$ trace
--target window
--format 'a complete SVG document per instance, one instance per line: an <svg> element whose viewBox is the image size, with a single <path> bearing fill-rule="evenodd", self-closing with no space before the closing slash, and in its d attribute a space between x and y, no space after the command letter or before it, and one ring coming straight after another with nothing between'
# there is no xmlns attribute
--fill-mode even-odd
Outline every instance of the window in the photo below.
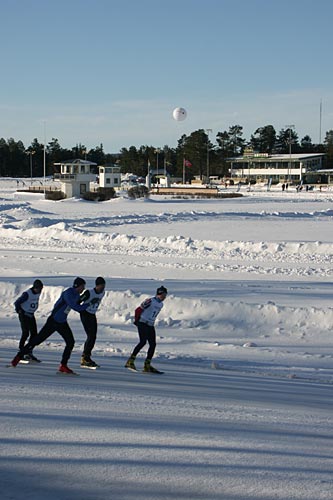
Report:
<svg viewBox="0 0 333 500"><path fill-rule="evenodd" d="M110 184L111 179L110 178L106 178L106 184Z"/></svg>
<svg viewBox="0 0 333 500"><path fill-rule="evenodd" d="M84 194L87 190L87 188L86 184L80 184L80 194Z"/></svg>

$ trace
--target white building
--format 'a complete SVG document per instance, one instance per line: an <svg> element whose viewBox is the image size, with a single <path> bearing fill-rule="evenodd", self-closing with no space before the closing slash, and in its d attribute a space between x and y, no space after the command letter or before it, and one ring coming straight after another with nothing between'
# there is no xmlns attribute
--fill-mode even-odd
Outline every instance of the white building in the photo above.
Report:
<svg viewBox="0 0 333 500"><path fill-rule="evenodd" d="M121 183L121 178L120 167L100 166L99 169L99 187L106 188L107 188L114 187L112 188L120 187Z"/></svg>
<svg viewBox="0 0 333 500"><path fill-rule="evenodd" d="M146 185L149 189L153 183L153 185L158 185L166 187L170 187L171 183L170 176L168 172L164 170L154 169L150 169L148 170L148 174L146 177Z"/></svg>
<svg viewBox="0 0 333 500"><path fill-rule="evenodd" d="M333 169L331 168L327 168L329 169L322 169L317 172L320 176L320 174L325 174L323 175L327 176L327 183L329 184L333 184Z"/></svg>
<svg viewBox="0 0 333 500"><path fill-rule="evenodd" d="M65 193L67 198L75 197L79 197L86 192L90 191L90 183L94 182L96 178L97 164L89 161L78 159L76 159L60 163L55 163L54 165L60 166L60 174L55 174L53 177L61 182L61 190Z"/></svg>
<svg viewBox="0 0 333 500"><path fill-rule="evenodd" d="M303 176L307 173L316 171L322 168L323 157L326 156L322 153L302 154L276 154L255 153L244 156L226 160L230 165L230 174L231 178L248 180L253 179L257 181L270 179L280 181L297 181L302 180Z"/></svg>

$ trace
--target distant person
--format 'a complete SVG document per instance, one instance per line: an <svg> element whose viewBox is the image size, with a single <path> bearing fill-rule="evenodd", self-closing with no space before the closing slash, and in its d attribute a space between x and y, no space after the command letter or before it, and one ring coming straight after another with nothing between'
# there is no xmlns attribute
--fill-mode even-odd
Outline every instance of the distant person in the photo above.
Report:
<svg viewBox="0 0 333 500"><path fill-rule="evenodd" d="M39 304L39 300L43 287L42 280L36 279L33 283L32 287L22 293L20 297L13 303L20 322L22 334L19 343L19 350L21 351L24 347L27 340L32 341L37 335L37 326L35 316L35 312L37 311ZM41 362L33 355L32 348L24 357L25 361Z"/></svg>
<svg viewBox="0 0 333 500"><path fill-rule="evenodd" d="M12 366L15 367L23 357L27 354L36 346L41 344L47 339L56 331L61 335L65 342L65 346L58 372L63 374L67 374L71 375L76 374L67 365L69 359L75 343L72 331L67 321L67 317L71 309L80 312L87 309L88 304L78 304L80 294L83 292L85 285L85 280L77 276L73 283L73 286L62 292L45 324L37 336L30 340L28 344L21 349L11 362Z"/></svg>
<svg viewBox="0 0 333 500"><path fill-rule="evenodd" d="M83 303L88 305L87 306L86 310L80 312L80 318L87 336L87 339L84 345L83 353L81 359L81 367L94 369L100 367L97 363L91 359L91 354L96 342L97 332L97 322L96 313L105 294L105 279L102 277L97 277L95 281L95 286L93 289L84 291L80 298Z"/></svg>
<svg viewBox="0 0 333 500"><path fill-rule="evenodd" d="M286 191L288 191L288 188L289 186L287 182L285 186Z"/></svg>
<svg viewBox="0 0 333 500"><path fill-rule="evenodd" d="M156 347L156 333L154 325L155 321L163 306L163 302L167 296L167 289L163 286L161 286L157 289L155 297L147 298L135 312L135 321L134 323L137 327L140 341L135 347L130 357L126 362L125 367L136 371L135 360L138 354L148 341L149 347L144 365L143 371L149 373L162 373L151 365L151 361L154 355Z"/></svg>
<svg viewBox="0 0 333 500"><path fill-rule="evenodd" d="M286 186L283 182L282 186L282 190L284 193Z"/></svg>

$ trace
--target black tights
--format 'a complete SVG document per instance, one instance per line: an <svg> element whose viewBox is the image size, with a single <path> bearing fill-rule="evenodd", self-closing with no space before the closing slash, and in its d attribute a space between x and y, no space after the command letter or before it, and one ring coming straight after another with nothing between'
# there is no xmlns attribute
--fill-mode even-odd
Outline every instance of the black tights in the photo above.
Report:
<svg viewBox="0 0 333 500"><path fill-rule="evenodd" d="M156 334L154 326L151 326L144 323L138 322L138 331L140 342L136 346L133 351L132 356L136 357L139 352L145 346L148 340L149 348L147 354L147 359L151 359L154 355L156 347Z"/></svg>
<svg viewBox="0 0 333 500"><path fill-rule="evenodd" d="M19 320L21 325L22 333L21 338L19 344L19 350L22 350L26 342L30 335L30 340L32 340L36 335L37 337L37 328L36 321L34 316L28 316L23 313L25 312L20 312L19 315Z"/></svg>
<svg viewBox="0 0 333 500"><path fill-rule="evenodd" d="M80 315L82 324L86 333L87 337L86 341L84 345L83 354L88 358L90 358L93 349L95 345L97 333L97 322L96 315L90 313L86 311L80 312Z"/></svg>

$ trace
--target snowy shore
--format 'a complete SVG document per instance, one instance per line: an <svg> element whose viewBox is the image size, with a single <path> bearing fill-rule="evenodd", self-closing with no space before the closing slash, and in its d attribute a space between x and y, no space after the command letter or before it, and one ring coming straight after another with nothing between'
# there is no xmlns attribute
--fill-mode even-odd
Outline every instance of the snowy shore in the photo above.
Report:
<svg viewBox="0 0 333 500"><path fill-rule="evenodd" d="M16 195L16 180L0 179L0 282L1 464L0 474L5 499L73 499L88 500L111 499L283 499L308 500L332 498L333 296L333 191L319 192L243 191L243 198L220 200L177 200L154 195L150 200L131 201L123 197L100 204L73 199L56 202L43 200L39 195ZM70 365L80 372L80 378L61 380L55 374L63 344L57 333L35 351L44 362L39 366L20 365L14 370L5 367L18 346L19 326L13 307L13 300L38 277L45 285L36 317L41 327L62 290L72 284L74 276L83 276L91 287L97 274L106 277L107 293L98 316L99 330L95 356L103 367L94 373L77 367L85 336L77 314L71 311L69 321L77 339ZM137 339L132 320L135 307L162 282L170 291L157 324L158 342L155 364L167 373L158 379L124 371L124 361Z"/></svg>

